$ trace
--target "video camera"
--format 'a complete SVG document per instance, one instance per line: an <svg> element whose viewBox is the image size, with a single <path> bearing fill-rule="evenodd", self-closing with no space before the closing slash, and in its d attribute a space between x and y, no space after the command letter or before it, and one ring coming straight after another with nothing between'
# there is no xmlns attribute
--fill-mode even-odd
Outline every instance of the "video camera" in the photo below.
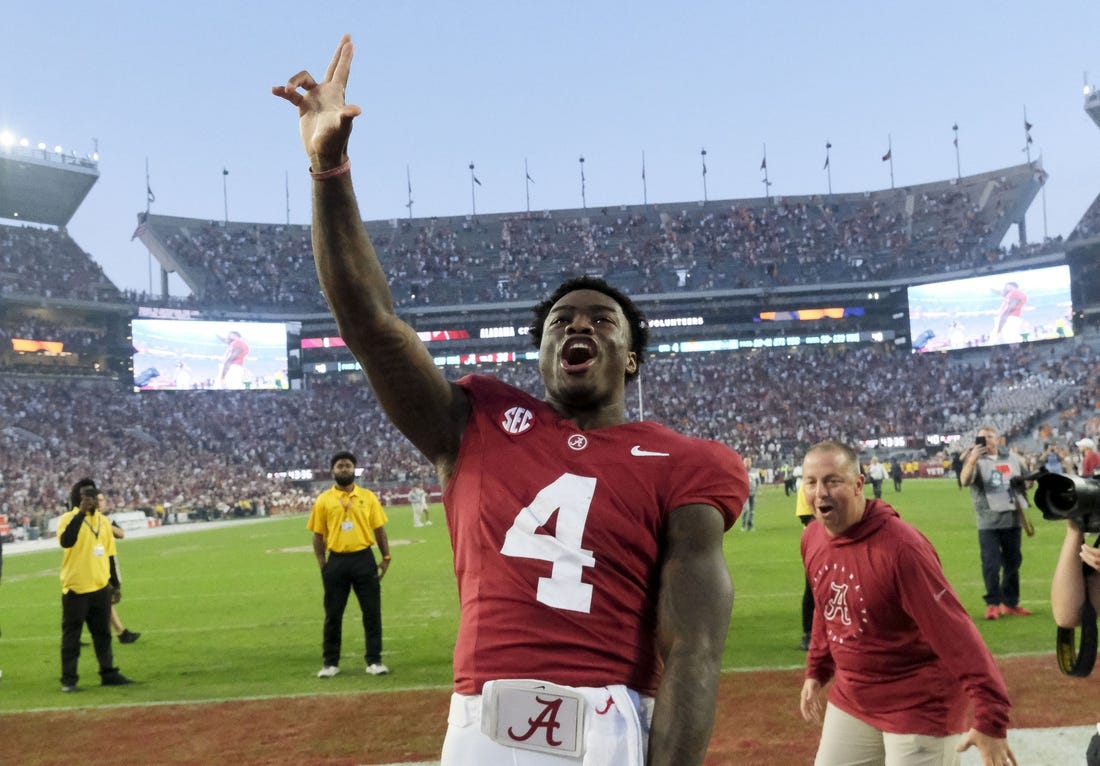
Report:
<svg viewBox="0 0 1100 766"><path fill-rule="evenodd" d="M1057 474L1042 470L1023 478L1027 481L1036 481L1034 501L1045 519L1053 521L1069 520L1084 533L1100 533L1100 480L1093 478L1086 478Z"/></svg>
<svg viewBox="0 0 1100 766"><path fill-rule="evenodd" d="M1025 478L1026 481L1036 480L1035 502L1045 519L1054 521L1069 520L1084 533L1100 533L1100 479L1057 474L1041 470ZM1090 675L1096 661L1098 641L1097 614L1087 597L1081 611L1081 632L1078 644L1074 629L1058 627L1057 631L1056 650L1060 670L1068 676L1083 677Z"/></svg>

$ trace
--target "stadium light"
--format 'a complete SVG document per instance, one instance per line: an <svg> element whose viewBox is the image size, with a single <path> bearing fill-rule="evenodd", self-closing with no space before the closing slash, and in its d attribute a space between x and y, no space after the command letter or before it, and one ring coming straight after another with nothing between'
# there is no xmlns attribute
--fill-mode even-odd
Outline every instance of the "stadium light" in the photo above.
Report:
<svg viewBox="0 0 1100 766"><path fill-rule="evenodd" d="M0 146L3 146L5 148L10 148L14 144L15 140L13 135L9 131L5 131L0 134Z"/></svg>

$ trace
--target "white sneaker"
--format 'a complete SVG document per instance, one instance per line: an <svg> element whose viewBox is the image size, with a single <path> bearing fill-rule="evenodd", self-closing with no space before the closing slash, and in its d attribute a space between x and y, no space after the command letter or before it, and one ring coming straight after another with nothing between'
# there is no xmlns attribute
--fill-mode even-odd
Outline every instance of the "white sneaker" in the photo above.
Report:
<svg viewBox="0 0 1100 766"><path fill-rule="evenodd" d="M335 676L340 673L340 668L337 666L324 666L317 674L317 678L330 678Z"/></svg>
<svg viewBox="0 0 1100 766"><path fill-rule="evenodd" d="M432 522L430 520L424 523L425 526L432 526Z"/></svg>
<svg viewBox="0 0 1100 766"><path fill-rule="evenodd" d="M381 663L374 663L367 665L365 672L368 674L377 676L386 674L389 672L387 667Z"/></svg>

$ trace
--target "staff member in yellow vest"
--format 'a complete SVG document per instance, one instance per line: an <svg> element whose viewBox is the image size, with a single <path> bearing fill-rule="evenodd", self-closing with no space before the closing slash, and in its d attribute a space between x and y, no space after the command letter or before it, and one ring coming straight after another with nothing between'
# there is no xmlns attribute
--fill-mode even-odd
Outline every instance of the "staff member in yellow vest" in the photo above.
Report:
<svg viewBox="0 0 1100 766"><path fill-rule="evenodd" d="M97 509L98 490L92 479L78 481L80 504L62 516L58 526L58 541L64 550L61 571L62 594L61 689L64 693L77 691L80 639L83 627L87 623L99 665L101 685L116 686L133 683L114 667L110 626L111 605L121 598L115 560L116 546L109 521Z"/></svg>
<svg viewBox="0 0 1100 766"><path fill-rule="evenodd" d="M324 590L323 666L316 676L329 679L338 674L341 651L343 617L350 591L354 590L360 606L366 643L366 673L378 676L389 672L381 660L382 642L380 583L391 561L388 539L384 527L388 519L374 492L355 485L356 456L346 450L332 455L330 467L335 484L319 496L313 506L307 528L313 532L313 549L321 571ZM376 562L372 548L377 544L381 555L381 564Z"/></svg>

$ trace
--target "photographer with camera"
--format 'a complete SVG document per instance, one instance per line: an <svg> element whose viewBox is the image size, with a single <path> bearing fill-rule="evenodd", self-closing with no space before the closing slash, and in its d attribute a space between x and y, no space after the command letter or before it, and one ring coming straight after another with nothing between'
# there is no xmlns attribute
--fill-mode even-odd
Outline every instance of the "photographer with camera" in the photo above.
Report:
<svg viewBox="0 0 1100 766"><path fill-rule="evenodd" d="M969 487L976 516L986 603L985 620L996 620L1005 615L1027 616L1032 613L1019 605L1020 591L1019 573L1022 562L1022 537L1021 514L1017 507L1017 491L1011 486L1012 478L1022 477L1023 467L1015 453L999 454L1000 436L994 426L984 425L978 429L975 444L962 453L962 466L959 476L960 485Z"/></svg>

